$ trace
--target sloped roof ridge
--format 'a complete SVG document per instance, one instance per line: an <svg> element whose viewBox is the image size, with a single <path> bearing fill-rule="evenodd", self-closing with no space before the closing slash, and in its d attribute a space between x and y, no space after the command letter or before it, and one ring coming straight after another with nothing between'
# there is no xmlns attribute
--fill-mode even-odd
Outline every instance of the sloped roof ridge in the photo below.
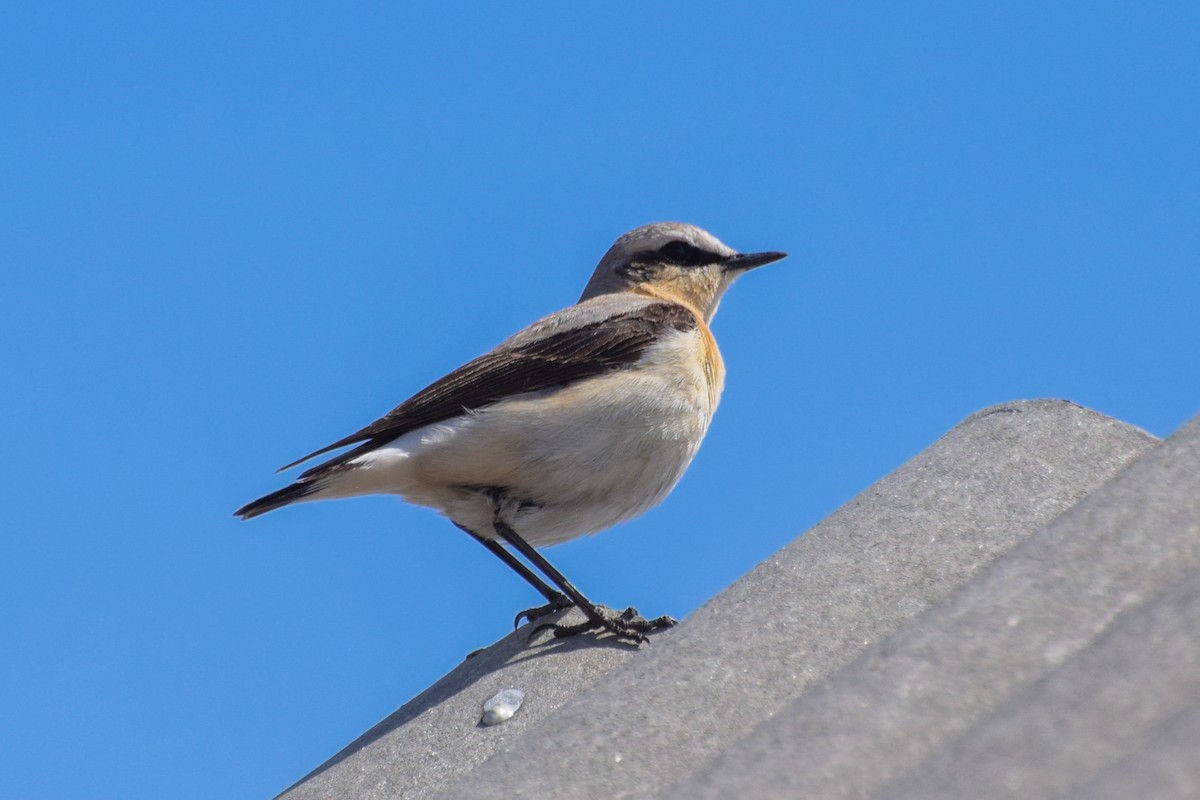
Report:
<svg viewBox="0 0 1200 800"><path fill-rule="evenodd" d="M1121 470L1156 442L1144 432L1068 402L1040 400L1001 404L976 413L714 598L676 628L637 652L611 642L583 639L529 646L522 630L479 652L288 791L288 799L344 797L508 797L512 795L570 797L650 797L689 774L817 682L952 592L979 569ZM508 723L491 728L477 727L482 701L509 685L526 689L526 704Z"/></svg>
<svg viewBox="0 0 1200 800"><path fill-rule="evenodd" d="M1113 476L1109 481L989 565L956 592L879 643L723 753L713 763L666 795L673 798L722 798L734 785L754 796L929 798L1009 796L1011 785L985 791L981 773L972 777L954 741L1061 665L1089 647L1132 608L1168 589L1200 564L1200 418ZM950 789L917 776L909 793L885 782L929 770L926 758L937 764ZM996 748L973 747L974 756L995 766ZM794 772L796 760L821 764L821 770ZM1026 785L1021 797L1039 796ZM1020 764L1006 764L1013 775Z"/></svg>
<svg viewBox="0 0 1200 800"><path fill-rule="evenodd" d="M652 797L693 770L823 678L957 588L986 563L1062 512L1157 443L1153 437L1092 411L1062 401L1031 401L997 405L965 421L703 606L680 627L622 665L440 795L454 798L548 797ZM570 756L545 762L548 752Z"/></svg>

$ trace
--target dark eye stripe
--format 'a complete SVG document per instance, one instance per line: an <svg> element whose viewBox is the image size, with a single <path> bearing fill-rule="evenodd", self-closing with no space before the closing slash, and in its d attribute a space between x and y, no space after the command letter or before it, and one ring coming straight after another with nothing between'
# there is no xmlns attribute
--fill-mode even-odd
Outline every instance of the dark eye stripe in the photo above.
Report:
<svg viewBox="0 0 1200 800"><path fill-rule="evenodd" d="M674 240L662 246L658 252L667 262L683 266L696 266L721 260L719 256L702 250L687 242L679 240Z"/></svg>
<svg viewBox="0 0 1200 800"><path fill-rule="evenodd" d="M701 249L685 241L673 240L654 251L645 251L633 256L629 262L618 268L618 272L633 281L642 281L649 280L661 270L664 265L672 265L684 267L695 267L708 264L719 263L727 260L724 256Z"/></svg>

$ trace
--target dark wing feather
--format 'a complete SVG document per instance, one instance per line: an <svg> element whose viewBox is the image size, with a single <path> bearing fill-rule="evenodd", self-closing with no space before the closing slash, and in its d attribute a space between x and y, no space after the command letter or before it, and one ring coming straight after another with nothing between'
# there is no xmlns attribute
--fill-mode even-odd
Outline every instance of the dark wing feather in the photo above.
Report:
<svg viewBox="0 0 1200 800"><path fill-rule="evenodd" d="M654 303L589 324L552 333L517 346L498 349L477 358L441 378L371 424L280 469L286 469L333 450L360 442L365 444L303 473L302 479L418 428L458 416L467 411L480 409L511 396L567 385L576 381L633 365L653 342L669 329L688 330L697 327L698 321L688 309L674 303Z"/></svg>

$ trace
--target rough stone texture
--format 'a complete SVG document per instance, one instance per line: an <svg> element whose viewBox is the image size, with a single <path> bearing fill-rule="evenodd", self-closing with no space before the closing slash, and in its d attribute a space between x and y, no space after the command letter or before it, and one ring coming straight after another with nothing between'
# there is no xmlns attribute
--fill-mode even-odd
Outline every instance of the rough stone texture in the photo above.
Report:
<svg viewBox="0 0 1200 800"><path fill-rule="evenodd" d="M1001 406L973 415L931 447L754 570L664 636L447 789L443 796L457 798L606 798L651 797L686 776L806 690L954 590L986 564L1078 501L1155 443L1146 434L1069 403L1042 401Z"/></svg>
<svg viewBox="0 0 1200 800"><path fill-rule="evenodd" d="M827 685L874 656L881 641L940 612L993 571L978 572L1058 516L1155 446L1156 440L1141 431L1066 402L1036 401L998 406L975 414L896 472L888 476L640 651L591 637L529 647L523 630L480 652L285 793L285 798L442 797L618 798L658 796L673 786L677 797L688 797L688 782L698 771L715 782L731 767L727 754L769 733L773 722L829 692ZM525 703L512 720L491 729L478 726L482 702L498 690L514 686L526 691ZM1067 658L1091 641L1097 630L1087 629L1053 640L1055 658ZM946 675L952 685L961 686L976 717L997 698L976 691L969 676ZM820 770L789 739L784 750L750 755ZM980 631L968 630L958 647L983 657L994 650ZM920 742L910 755L869 782L873 786L929 754ZM1012 627L1042 631L1043 609L1033 609ZM709 796L758 797L758 784L748 783ZM1009 685L1029 683L1018 675Z"/></svg>
<svg viewBox="0 0 1200 800"><path fill-rule="evenodd" d="M612 641L580 638L557 641L544 636L530 643L528 626L473 655L420 695L383 720L281 796L287 800L343 800L347 798L426 798L453 779L471 769L506 743L524 734L531 726L636 652L632 647ZM521 688L527 695L518 712L508 722L490 727L480 725L484 702L502 689Z"/></svg>
<svg viewBox="0 0 1200 800"><path fill-rule="evenodd" d="M1200 797L1200 710L1200 697L1193 696L1190 703L1167 720L1143 733L1132 742L1129 752L1094 774L1090 780L1063 796L1075 800L1191 800ZM1199 666L1192 663L1192 670Z"/></svg>
<svg viewBox="0 0 1200 800"><path fill-rule="evenodd" d="M1197 705L1200 701L1200 571L1192 570L1165 593L1115 619L1111 629L1040 682L1014 695L995 713L896 785L885 787L877 796L899 800L1020 797L1024 800L1059 797L1071 790L1078 796L1161 797L1160 791L1144 792L1147 777L1162 770L1144 769L1159 759L1177 788L1190 788L1189 798L1200 797L1200 737L1185 738L1188 728L1195 730ZM1184 747L1188 757L1162 763L1160 758L1174 747ZM1186 538L1200 541L1200 515L1196 515ZM1120 784L1143 784L1142 790L1112 794ZM1180 701L1191 698L1191 706L1181 712ZM1159 531L1175 539L1181 531Z"/></svg>
<svg viewBox="0 0 1200 800"><path fill-rule="evenodd" d="M1157 594L1200 562L1200 422L1190 425L991 566L946 603L917 619L792 705L750 737L722 753L718 763L672 794L679 798L728 797L735 789L759 797L866 797L883 782L910 769L998 705L1012 692L1046 675L1113 625L1123 612ZM984 797L980 792L977 775L968 775L953 748L945 753L944 772L959 777L943 794L924 782L909 795L887 787L878 797ZM1022 789L1022 798L1039 796ZM998 764L1005 756L991 751ZM1021 754L1032 759L1033 748Z"/></svg>

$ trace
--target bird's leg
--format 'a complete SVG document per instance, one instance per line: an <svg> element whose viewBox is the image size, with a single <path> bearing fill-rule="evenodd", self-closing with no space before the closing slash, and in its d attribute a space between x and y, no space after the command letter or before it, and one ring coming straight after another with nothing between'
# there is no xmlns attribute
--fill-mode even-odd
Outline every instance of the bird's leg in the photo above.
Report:
<svg viewBox="0 0 1200 800"><path fill-rule="evenodd" d="M567 596L551 588L536 574L495 540L485 538L461 525L454 523L458 527L480 543L525 580L547 599L547 604L519 612L514 620L514 628L519 626L523 618L531 622L539 618L571 606L572 602Z"/></svg>
<svg viewBox="0 0 1200 800"><path fill-rule="evenodd" d="M647 621L632 607L621 613L598 607L586 598L573 584L501 519L498 509L492 524L496 533L554 582L587 618L586 622L568 626L545 624L538 626L533 633L546 629L551 629L556 637L563 638L594 630L608 630L618 637L639 643L646 640L645 632L674 625L676 621L668 615Z"/></svg>

